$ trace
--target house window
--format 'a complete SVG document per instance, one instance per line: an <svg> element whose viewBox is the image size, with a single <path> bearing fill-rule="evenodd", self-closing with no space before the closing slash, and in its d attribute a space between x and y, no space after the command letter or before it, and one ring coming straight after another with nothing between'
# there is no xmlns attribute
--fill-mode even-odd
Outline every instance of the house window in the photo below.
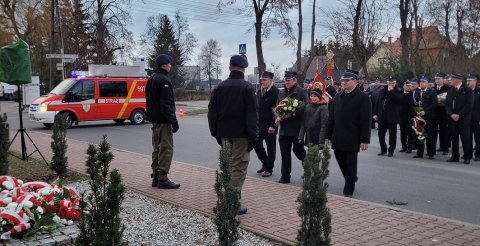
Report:
<svg viewBox="0 0 480 246"><path fill-rule="evenodd" d="M378 65L382 67L385 66L389 65L388 64L388 58L378 58Z"/></svg>

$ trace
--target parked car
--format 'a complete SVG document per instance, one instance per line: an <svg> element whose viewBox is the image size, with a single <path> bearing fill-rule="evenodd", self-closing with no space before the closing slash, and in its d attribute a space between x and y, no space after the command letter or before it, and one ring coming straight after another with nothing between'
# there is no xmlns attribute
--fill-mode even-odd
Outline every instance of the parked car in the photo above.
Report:
<svg viewBox="0 0 480 246"><path fill-rule="evenodd" d="M2 82L0 82L0 98L6 99L9 100L14 100L14 92L15 94L17 90L17 86L16 85L12 85Z"/></svg>

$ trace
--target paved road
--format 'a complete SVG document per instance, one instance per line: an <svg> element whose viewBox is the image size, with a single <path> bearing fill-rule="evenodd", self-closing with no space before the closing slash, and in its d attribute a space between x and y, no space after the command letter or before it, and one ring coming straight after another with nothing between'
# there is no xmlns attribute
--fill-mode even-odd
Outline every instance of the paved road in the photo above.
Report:
<svg viewBox="0 0 480 246"><path fill-rule="evenodd" d="M478 190L480 186L480 162L473 162L469 165L447 163L445 156L436 156L434 160L423 159L419 160L413 159L411 154L396 153L393 158L376 156L380 150L375 130L372 130L372 143L367 151L359 153L359 180L354 198L366 201L387 205L386 201L394 200L408 203L408 205L398 207L410 210L475 224L480 224L480 196ZM174 135L175 147L174 160L211 168L217 168L219 147L209 133L206 116L180 118L180 131ZM107 134L109 141L114 148L145 154L151 154L151 141L150 128L148 124L134 126L127 123L119 125L109 121L82 123L68 130L68 138L95 143L99 142L102 134ZM343 179L335 159L332 157L329 179L329 193L342 195ZM300 161L293 159L292 185L300 186L302 170ZM251 159L248 176L262 178L255 172L260 166L258 159L253 152ZM40 124L24 121L27 131L50 132ZM273 176L265 179L273 181L279 180L280 174L280 153L277 147L277 160ZM9 121L12 130L17 129L19 120L18 113L12 111L9 115ZM190 108L201 108L206 105L190 105L183 107L186 112ZM262 193L262 187L258 187L258 192ZM27 114L23 113L25 119Z"/></svg>

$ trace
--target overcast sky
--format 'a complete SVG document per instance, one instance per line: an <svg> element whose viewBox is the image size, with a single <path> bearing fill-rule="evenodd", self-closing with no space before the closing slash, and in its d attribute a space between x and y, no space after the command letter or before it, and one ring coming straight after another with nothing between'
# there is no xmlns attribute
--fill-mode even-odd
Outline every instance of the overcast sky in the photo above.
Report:
<svg viewBox="0 0 480 246"><path fill-rule="evenodd" d="M253 74L253 67L257 66L255 39L254 32L248 32L249 27L254 21L254 17L246 17L235 14L235 8L244 8L244 1L240 0L233 6L226 7L222 14L216 9L217 0L164 0L160 1L152 0L144 0L142 4L140 0L133 0L132 3L131 13L133 25L128 28L133 31L136 41L140 34L145 31L145 25L147 17L156 14L167 14L172 20L175 10L179 9L184 17L188 18L190 30L198 40L198 45L192 58L187 65L197 65L196 59L202 45L206 43L208 39L216 39L222 48L222 56L221 60L223 73L220 78L225 79L228 75L228 67L230 56L238 53L238 48L239 44L246 44L247 48L247 55L249 63L246 74ZM281 71L284 71L286 67L291 67L296 60L295 53L295 48L284 46L285 40L278 34L279 28L272 29L272 33L269 39L263 42L264 57L266 61L267 68L271 67L271 63L281 64ZM303 3L304 17L304 30L303 38L305 40L302 50L309 46L311 22L311 6L312 2L307 0ZM323 6L326 2L333 7L337 4L337 0L317 0L317 6ZM293 27L298 21L298 15L297 10L292 10L291 15ZM322 20L322 15L317 15L317 23ZM325 36L318 35L318 38L325 40ZM296 36L299 29L295 28Z"/></svg>

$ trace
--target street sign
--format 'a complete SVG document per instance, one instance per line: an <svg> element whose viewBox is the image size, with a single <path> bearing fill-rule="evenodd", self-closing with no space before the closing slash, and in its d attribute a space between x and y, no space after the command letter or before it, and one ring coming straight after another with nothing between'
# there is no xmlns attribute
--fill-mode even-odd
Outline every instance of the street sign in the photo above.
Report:
<svg viewBox="0 0 480 246"><path fill-rule="evenodd" d="M246 44L239 44L239 54L246 54Z"/></svg>
<svg viewBox="0 0 480 246"><path fill-rule="evenodd" d="M62 67L63 65L63 63L56 63L57 68L58 67Z"/></svg>
<svg viewBox="0 0 480 246"><path fill-rule="evenodd" d="M74 62L74 58L64 58L61 60L65 63L73 63Z"/></svg>
<svg viewBox="0 0 480 246"><path fill-rule="evenodd" d="M57 66L57 70L62 71L63 70L63 66Z"/></svg>
<svg viewBox="0 0 480 246"><path fill-rule="evenodd" d="M46 58L50 59L55 58L62 58L62 56L65 60L65 58L72 59L76 59L78 58L78 54L46 54Z"/></svg>
<svg viewBox="0 0 480 246"><path fill-rule="evenodd" d="M329 50L327 53L327 57L330 59L332 59L333 58L335 54L334 55L333 51Z"/></svg>

